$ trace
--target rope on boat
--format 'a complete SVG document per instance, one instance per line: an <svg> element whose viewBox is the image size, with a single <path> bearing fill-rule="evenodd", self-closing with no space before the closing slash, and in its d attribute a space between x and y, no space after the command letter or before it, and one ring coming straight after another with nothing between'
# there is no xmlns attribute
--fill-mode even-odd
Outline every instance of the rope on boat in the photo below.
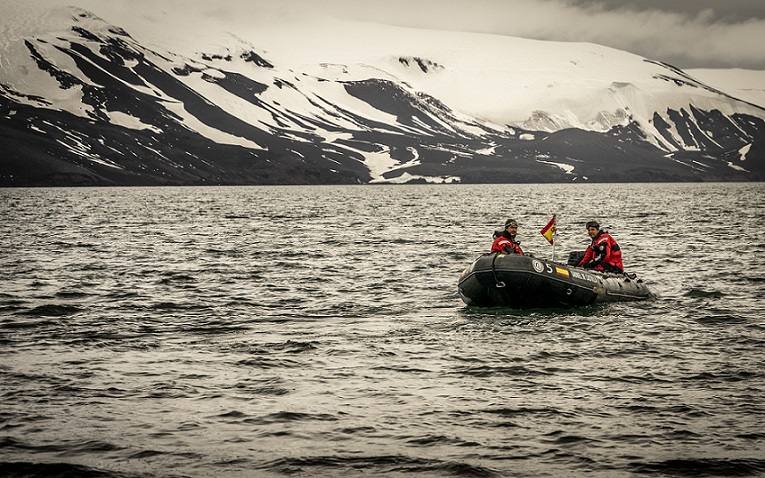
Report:
<svg viewBox="0 0 765 478"><path fill-rule="evenodd" d="M506 287L506 286L505 282L499 280L497 276L496 271L495 262L500 253L498 252L496 253L495 253L491 263L492 271L495 282L495 286L498 288L502 288Z"/></svg>

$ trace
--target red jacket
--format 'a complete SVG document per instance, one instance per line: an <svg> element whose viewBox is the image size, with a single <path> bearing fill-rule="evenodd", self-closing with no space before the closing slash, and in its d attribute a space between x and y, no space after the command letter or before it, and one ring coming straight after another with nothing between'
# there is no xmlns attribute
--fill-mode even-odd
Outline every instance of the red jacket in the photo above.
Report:
<svg viewBox="0 0 765 478"><path fill-rule="evenodd" d="M623 271L622 253L619 245L610 234L601 230L596 237L592 239L592 243L587 249L584 256L577 266L587 268L599 271L622 273Z"/></svg>
<svg viewBox="0 0 765 478"><path fill-rule="evenodd" d="M509 254L515 254L524 255L524 254L520 246L520 242L515 241L515 238L504 232L502 232L496 235L491 247L491 253L498 252Z"/></svg>

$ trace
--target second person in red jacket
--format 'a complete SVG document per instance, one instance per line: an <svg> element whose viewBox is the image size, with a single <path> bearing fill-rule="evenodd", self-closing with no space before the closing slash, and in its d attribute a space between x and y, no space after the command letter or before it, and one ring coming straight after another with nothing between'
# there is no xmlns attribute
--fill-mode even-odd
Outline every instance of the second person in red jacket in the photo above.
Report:
<svg viewBox="0 0 765 478"><path fill-rule="evenodd" d="M582 267L599 271L618 273L623 273L623 266L621 249L619 245L612 236L600 228L599 222L591 221L586 224L588 235L593 239L590 245L586 250L584 256L578 264L578 267Z"/></svg>

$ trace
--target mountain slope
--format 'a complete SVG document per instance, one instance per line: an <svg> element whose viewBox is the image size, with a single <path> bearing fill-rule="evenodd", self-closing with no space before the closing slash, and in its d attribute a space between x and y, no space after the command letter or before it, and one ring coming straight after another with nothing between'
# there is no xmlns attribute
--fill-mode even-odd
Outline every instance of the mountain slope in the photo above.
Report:
<svg viewBox="0 0 765 478"><path fill-rule="evenodd" d="M186 44L158 40L179 37L143 27L144 41L86 10L69 7L36 8L3 2L8 11L0 43L0 185L365 183L370 182L486 182L756 180L765 178L763 143L765 109L705 84L674 67L595 45L558 43L452 32L419 31L382 26L343 24L343 33L294 51L294 41L283 37L301 25L262 28L234 33L212 29L199 36L188 32Z"/></svg>
<svg viewBox="0 0 765 478"><path fill-rule="evenodd" d="M762 106L765 106L765 71L748 70L740 69L688 69L686 72L709 85L727 92L736 97L744 101Z"/></svg>

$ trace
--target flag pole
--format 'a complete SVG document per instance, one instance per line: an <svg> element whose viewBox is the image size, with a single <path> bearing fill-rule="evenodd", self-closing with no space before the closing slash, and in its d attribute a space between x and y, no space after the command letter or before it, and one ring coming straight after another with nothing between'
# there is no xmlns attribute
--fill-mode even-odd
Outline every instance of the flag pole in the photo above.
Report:
<svg viewBox="0 0 765 478"><path fill-rule="evenodd" d="M557 240L557 220L555 226L555 230L553 234L552 247L552 262L555 262L555 248ZM557 215L552 216L557 219L556 217Z"/></svg>

